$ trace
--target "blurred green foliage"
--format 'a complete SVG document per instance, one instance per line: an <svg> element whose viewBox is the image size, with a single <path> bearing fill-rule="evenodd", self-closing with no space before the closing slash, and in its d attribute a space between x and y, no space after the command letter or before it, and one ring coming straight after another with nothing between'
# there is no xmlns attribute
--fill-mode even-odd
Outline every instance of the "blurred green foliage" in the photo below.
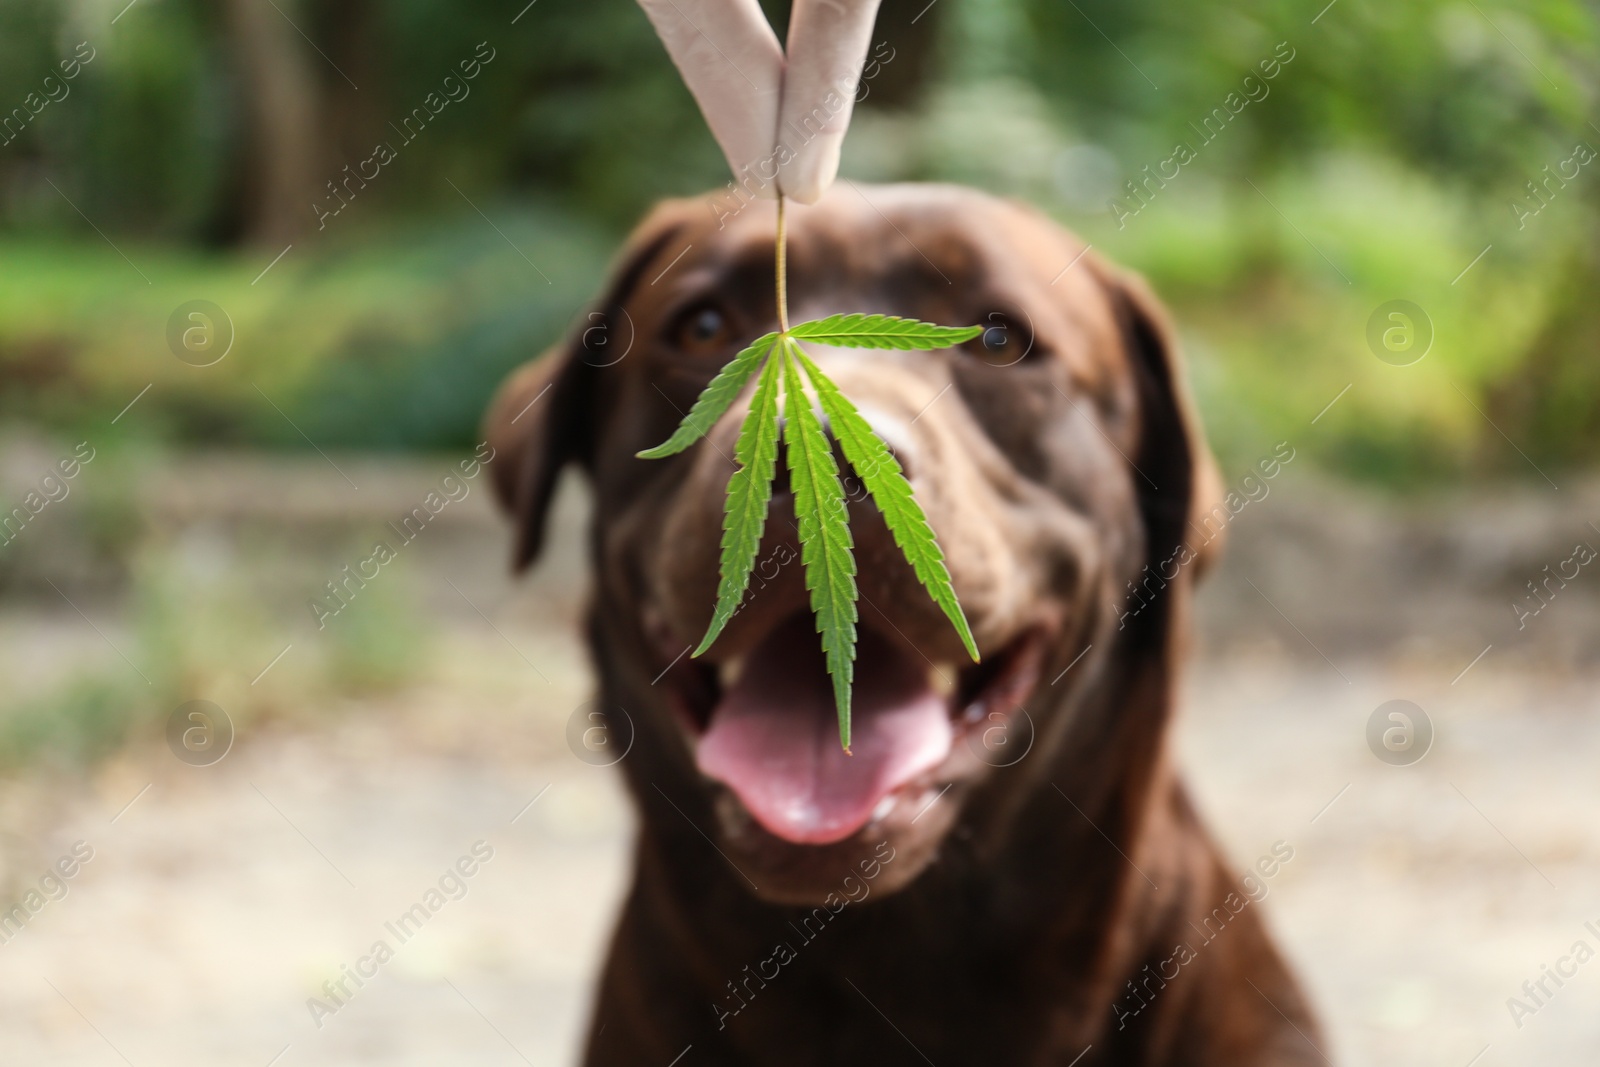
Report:
<svg viewBox="0 0 1600 1067"><path fill-rule="evenodd" d="M0 109L21 105L83 40L96 56L0 153L0 416L59 428L104 422L149 382L155 385L120 429L182 443L401 448L468 447L493 382L577 322L621 233L656 197L697 193L728 180L718 151L643 16L630 0L289 2L265 10L287 44L265 60L239 14L262 0L143 0L0 0ZM1527 185L1600 138L1595 115L1600 38L1594 9L1578 0L1419 0L1410 4L1113 0L888 0L876 34L895 54L869 85L845 152L845 173L867 178L957 180L1030 200L1084 234L1102 254L1148 273L1180 322L1211 433L1226 463L1247 463L1278 439L1310 443L1314 462L1387 483L1492 471L1537 478L1506 438L1544 467L1590 462L1600 432L1599 161L1548 193L1537 216ZM495 51L462 100L452 103L322 230L308 194L301 216L274 215L261 186L282 152L305 155L318 197L482 43ZM196 297L226 308L238 333L230 358L203 370L176 361L165 347L166 316ZM1367 319L1380 304L1403 297L1427 310L1436 334L1427 358L1408 368L1381 363L1366 347ZM1108 205L1184 141L1198 151L1176 176L1146 188L1150 203L1120 221ZM298 86L306 119L272 141L261 140L264 84ZM1195 134L1204 117L1245 93L1258 94L1208 143ZM1281 47L1294 53L1260 93L1244 81ZM290 226L294 248L257 280L289 239L267 240ZM786 4L767 5L782 31Z"/></svg>
<svg viewBox="0 0 1600 1067"><path fill-rule="evenodd" d="M95 491L66 498L79 513L49 530L26 529L0 558L0 589L37 594L37 602L66 613L70 628L47 642L28 634L34 662L19 648L7 649L8 686L0 695L0 772L40 762L71 768L92 763L132 740L158 743L172 710L200 693L224 707L237 731L278 720L304 723L362 698L386 697L431 675L442 628L421 603L412 559L394 562L322 631L310 628L302 598L322 574L336 574L335 563L371 546L371 538L357 523L332 527L237 527L215 517L178 523L147 507L152 474L167 464L160 445L102 447L83 476L96 479ZM0 619L0 625L50 631L47 613ZM92 629L76 625L79 602L100 620ZM292 642L293 654L272 658ZM109 608L106 592L121 593ZM65 584L75 599L63 603Z"/></svg>

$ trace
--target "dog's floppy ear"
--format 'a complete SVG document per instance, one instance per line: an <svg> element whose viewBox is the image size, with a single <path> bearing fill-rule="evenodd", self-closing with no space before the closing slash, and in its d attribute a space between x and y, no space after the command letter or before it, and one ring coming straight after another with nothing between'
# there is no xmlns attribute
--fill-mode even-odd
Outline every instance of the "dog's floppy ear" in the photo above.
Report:
<svg viewBox="0 0 1600 1067"><path fill-rule="evenodd" d="M519 571L527 567L541 551L546 513L562 468L569 461L585 462L590 450L587 428L579 414L592 401L593 381L587 365L573 354L571 344L565 342L547 349L539 358L522 366L503 384L491 404L485 422L485 438L493 450L494 461L490 465L495 491L502 506L518 524L512 564Z"/></svg>
<svg viewBox="0 0 1600 1067"><path fill-rule="evenodd" d="M1148 548L1151 569L1169 581L1174 563L1197 581L1220 559L1224 528L1210 522L1222 496L1221 481L1191 397L1182 360L1168 316L1142 277L1103 264L1097 264L1112 299L1137 380L1142 431L1136 462L1140 472L1141 506L1150 540Z"/></svg>
<svg viewBox="0 0 1600 1067"><path fill-rule="evenodd" d="M542 547L546 515L562 469L570 462L592 470L604 374L615 374L636 338L624 306L646 270L684 225L683 205L669 202L656 209L634 232L613 269L605 294L568 337L513 373L501 387L485 415L485 438L493 450L492 479L498 499L516 524L513 569L523 570L537 558Z"/></svg>

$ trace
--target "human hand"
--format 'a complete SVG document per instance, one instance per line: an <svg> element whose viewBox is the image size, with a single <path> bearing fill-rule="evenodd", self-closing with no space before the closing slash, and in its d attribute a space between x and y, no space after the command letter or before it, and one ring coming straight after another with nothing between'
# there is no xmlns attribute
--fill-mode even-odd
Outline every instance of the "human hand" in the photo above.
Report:
<svg viewBox="0 0 1600 1067"><path fill-rule="evenodd" d="M696 100L738 181L751 176L759 194L773 198L779 193L807 204L819 200L834 178L880 0L795 0L790 17L787 58L756 0L639 0Z"/></svg>

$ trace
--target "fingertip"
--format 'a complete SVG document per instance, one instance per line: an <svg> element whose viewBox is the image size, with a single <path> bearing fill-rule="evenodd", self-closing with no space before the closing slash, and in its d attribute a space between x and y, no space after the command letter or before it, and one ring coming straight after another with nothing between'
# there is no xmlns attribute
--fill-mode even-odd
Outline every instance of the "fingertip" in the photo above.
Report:
<svg viewBox="0 0 1600 1067"><path fill-rule="evenodd" d="M811 205L819 201L836 178L839 165L841 146L843 134L821 138L804 147L794 160L780 169L779 180L785 195L803 204Z"/></svg>
<svg viewBox="0 0 1600 1067"><path fill-rule="evenodd" d="M744 166L770 157L772 134L778 120L784 65L783 49L756 0L638 0L696 101L736 178Z"/></svg>
<svg viewBox="0 0 1600 1067"><path fill-rule="evenodd" d="M820 198L823 190L811 185L796 185L791 189L788 183L784 183L782 190L784 196L790 200L808 206L816 204Z"/></svg>

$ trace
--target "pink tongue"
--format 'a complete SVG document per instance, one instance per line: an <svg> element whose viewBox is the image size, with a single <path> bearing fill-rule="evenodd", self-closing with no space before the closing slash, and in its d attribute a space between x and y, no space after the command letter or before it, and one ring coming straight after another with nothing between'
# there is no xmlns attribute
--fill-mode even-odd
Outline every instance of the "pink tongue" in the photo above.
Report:
<svg viewBox="0 0 1600 1067"><path fill-rule="evenodd" d="M860 639L853 696L852 756L842 751L834 702L819 642L807 613L780 626L751 654L743 674L715 708L696 755L700 771L730 786L761 826L784 840L805 844L827 844L849 837L868 822L880 800L917 774L940 763L951 749L952 733L946 703L928 684L925 672L899 650L865 630Z"/></svg>

